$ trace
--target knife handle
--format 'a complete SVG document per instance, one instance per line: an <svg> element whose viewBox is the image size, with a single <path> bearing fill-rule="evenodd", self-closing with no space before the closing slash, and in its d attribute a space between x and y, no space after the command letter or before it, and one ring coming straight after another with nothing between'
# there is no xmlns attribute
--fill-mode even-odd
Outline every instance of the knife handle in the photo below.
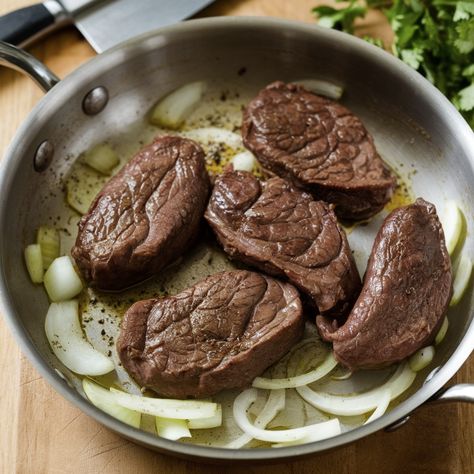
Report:
<svg viewBox="0 0 474 474"><path fill-rule="evenodd" d="M11 44L24 46L43 36L48 32L61 26L66 22L64 16L57 6L57 2L51 2L49 1L44 4L36 4L11 12L0 17L0 40Z"/></svg>

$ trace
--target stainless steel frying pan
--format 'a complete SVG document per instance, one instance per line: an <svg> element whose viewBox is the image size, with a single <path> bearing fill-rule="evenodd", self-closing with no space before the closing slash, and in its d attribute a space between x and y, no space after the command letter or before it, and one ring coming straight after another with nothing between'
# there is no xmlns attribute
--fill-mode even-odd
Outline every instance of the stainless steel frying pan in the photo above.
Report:
<svg viewBox="0 0 474 474"><path fill-rule="evenodd" d="M195 459L232 460L272 460L293 458L343 445L402 420L428 399L474 401L474 384L442 388L474 349L474 295L470 294L451 312L448 335L437 351L430 377L418 377L410 397L375 422L325 441L282 449L228 450L190 445L165 440L123 424L92 406L75 387L79 385L72 374L66 380L57 373L63 368L50 352L43 328L48 302L43 289L32 285L21 261L24 245L33 241L35 229L64 207L61 179L69 170L75 157L89 146L135 129L156 99L179 85L198 79L237 83L253 90L277 79L318 78L344 86L343 103L359 115L372 133L382 156L406 171L415 170L411 178L413 192L441 206L446 197L453 198L461 204L472 231L473 224L474 136L468 125L441 93L414 71L388 54L362 41L335 31L287 21L251 18L218 18L192 21L163 29L126 43L93 59L60 82L49 70L26 54L5 45L0 45L0 62L20 69L32 76L47 93L18 131L1 165L0 184L3 197L0 207L1 296L4 316L22 348L38 370L61 394L88 414L111 429L132 440L160 451ZM468 233L464 249L474 256L474 237Z"/></svg>

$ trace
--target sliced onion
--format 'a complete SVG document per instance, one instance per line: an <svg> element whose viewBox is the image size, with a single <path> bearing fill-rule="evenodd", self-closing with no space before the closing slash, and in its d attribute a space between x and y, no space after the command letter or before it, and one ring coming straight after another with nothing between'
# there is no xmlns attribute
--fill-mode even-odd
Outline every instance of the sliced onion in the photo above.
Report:
<svg viewBox="0 0 474 474"><path fill-rule="evenodd" d="M214 428L218 427L222 425L222 409L221 405L218 405L216 412L213 416L206 418L195 419L189 420L188 425L188 429L207 429Z"/></svg>
<svg viewBox="0 0 474 474"><path fill-rule="evenodd" d="M192 437L188 427L186 420L180 419L172 419L166 418L156 417L156 427L157 433L160 437L165 438L171 440L177 440L183 438L188 438Z"/></svg>
<svg viewBox="0 0 474 474"><path fill-rule="evenodd" d="M472 271L473 264L470 258L464 253L460 257L459 265L458 265L454 279L453 286L453 294L452 298L450 302L450 306L456 305L462 298L467 287L469 283Z"/></svg>
<svg viewBox="0 0 474 474"><path fill-rule="evenodd" d="M270 392L266 403L264 407L257 417L254 424L255 427L263 429L272 421L279 412L285 408L285 390L275 390ZM243 435L226 445L225 447L232 449L238 449L244 446L253 439L253 436L245 432ZM257 400L257 398L253 401Z"/></svg>
<svg viewBox="0 0 474 474"><path fill-rule="evenodd" d="M159 399L134 395L115 389L111 386L110 391L114 394L116 402L120 405L139 412L164 418L180 419L189 420L203 418L210 418L216 414L218 407L216 403L203 401L189 400Z"/></svg>
<svg viewBox="0 0 474 474"><path fill-rule="evenodd" d="M443 321L442 325L435 338L435 345L439 345L444 339L446 335L449 326L449 322L447 317L445 317Z"/></svg>
<svg viewBox="0 0 474 474"><path fill-rule="evenodd" d="M113 394L108 390L91 381L86 378L84 378L82 383L84 391L93 405L117 419L136 428L140 428L141 414L138 412L122 407L115 402Z"/></svg>
<svg viewBox="0 0 474 474"><path fill-rule="evenodd" d="M205 145L212 143L222 143L233 149L238 149L243 147L242 139L240 135L223 128L213 127L205 127L182 132L182 135Z"/></svg>
<svg viewBox="0 0 474 474"><path fill-rule="evenodd" d="M41 248L39 244L31 244L26 247L24 252L24 256L26 265L30 278L33 283L39 283L43 282L44 272L43 265L43 261L42 257Z"/></svg>
<svg viewBox="0 0 474 474"><path fill-rule="evenodd" d="M360 415L376 409L380 402L381 397L386 389L390 390L392 400L396 398L409 388L415 379L416 373L411 370L408 364L402 364L387 382L380 387L376 388L364 393L356 395L333 395L322 392L315 392L306 386L295 388L303 399L315 407L325 412L342 416L349 416Z"/></svg>
<svg viewBox="0 0 474 474"><path fill-rule="evenodd" d="M333 83L321 80L313 79L302 79L304 80L293 81L294 84L297 84L303 87L309 91L335 100L340 99L343 93L343 88Z"/></svg>
<svg viewBox="0 0 474 474"><path fill-rule="evenodd" d="M411 369L415 372L417 372L423 369L431 363L435 354L435 350L433 346L428 346L419 350L410 357L409 361L409 365Z"/></svg>
<svg viewBox="0 0 474 474"><path fill-rule="evenodd" d="M270 379L258 377L253 381L252 386L256 388L267 389L273 389L294 388L306 385L314 382L324 377L336 367L337 363L331 351L322 364L310 372L293 377L281 379Z"/></svg>
<svg viewBox="0 0 474 474"><path fill-rule="evenodd" d="M255 165L256 161L254 155L249 151L244 151L239 153L232 158L232 163L234 170L239 170L251 172Z"/></svg>
<svg viewBox="0 0 474 474"><path fill-rule="evenodd" d="M52 303L48 310L45 321L45 330L47 338L52 349L57 358L69 369L77 374L94 376L106 374L114 370L114 366L111 360L103 354L92 347L92 346L84 337L79 321L78 304L77 300L72 300L59 303Z"/></svg>
<svg viewBox="0 0 474 474"><path fill-rule="evenodd" d="M298 445L305 444L312 442L320 441L320 440L335 436L341 433L342 431L339 420L335 418L321 423L326 423L326 427L324 432L317 430L311 433L296 441L284 442L280 443L272 444L271 448L278 448Z"/></svg>
<svg viewBox="0 0 474 474"><path fill-rule="evenodd" d="M463 217L462 219L462 214L458 206L455 201L451 200L446 202L441 221L445 237L446 247L451 256L461 236Z"/></svg>
<svg viewBox="0 0 474 474"><path fill-rule="evenodd" d="M313 425L287 430L267 430L259 428L251 424L247 416L247 411L250 406L257 398L257 390L253 388L245 391L238 395L234 402L233 411L235 420L238 426L246 433L256 439L264 441L276 443L283 442L289 442L301 440L310 435L319 440L334 436L340 433L340 427L339 420L335 419Z"/></svg>
<svg viewBox="0 0 474 474"><path fill-rule="evenodd" d="M150 118L150 122L155 125L167 128L176 129L181 125L197 106L201 99L206 89L206 83L201 81L196 81L185 85L175 90L159 101L152 111Z"/></svg>
<svg viewBox="0 0 474 474"><path fill-rule="evenodd" d="M391 399L391 393L390 389L386 389L381 391L380 396L379 403L374 411L364 424L367 424L375 420L383 415L386 411L390 403Z"/></svg>
<svg viewBox="0 0 474 474"><path fill-rule="evenodd" d="M42 226L38 228L37 237L37 243L40 244L44 270L47 270L50 265L54 260L60 256L60 238L59 234L57 230L51 227L46 226Z"/></svg>
<svg viewBox="0 0 474 474"><path fill-rule="evenodd" d="M84 153L83 158L84 162L89 166L100 173L106 175L110 175L114 167L118 166L119 160L116 152L112 149L110 145L103 143L104 144L99 144L93 147Z"/></svg>
<svg viewBox="0 0 474 474"><path fill-rule="evenodd" d="M50 299L54 302L66 301L76 296L82 291L83 287L82 283L74 268L70 256L64 256L55 259L49 267L44 276L44 285Z"/></svg>

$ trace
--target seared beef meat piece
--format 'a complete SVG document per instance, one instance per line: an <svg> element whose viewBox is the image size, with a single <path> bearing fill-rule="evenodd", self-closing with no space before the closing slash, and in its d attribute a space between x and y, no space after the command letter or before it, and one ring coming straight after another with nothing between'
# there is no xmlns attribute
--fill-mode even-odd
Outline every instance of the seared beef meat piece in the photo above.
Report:
<svg viewBox="0 0 474 474"><path fill-rule="evenodd" d="M253 99L244 111L242 133L245 146L255 154L261 164L270 174L284 177L294 184L313 194L315 198L334 204L336 213L342 218L353 219L368 218L381 210L391 197L396 180L383 162L375 148L373 139L360 120L347 109L338 103L307 91L299 85L275 82L264 89Z"/></svg>
<svg viewBox="0 0 474 474"><path fill-rule="evenodd" d="M253 379L286 354L289 350L303 336L304 320L298 292L293 286L254 272L244 271L230 271L215 274L174 296L137 302L126 312L117 344L117 348L122 364L139 385L149 388L161 395L174 398L207 397L225 389L242 388L250 384Z"/></svg>
<svg viewBox="0 0 474 474"><path fill-rule="evenodd" d="M196 237L209 194L209 179L205 168L204 153L200 146L188 139L168 136L158 138L151 144L145 147L104 186L79 224L79 231L72 254L82 274L90 286L105 290L120 290L149 277L180 256Z"/></svg>
<svg viewBox="0 0 474 474"><path fill-rule="evenodd" d="M377 235L368 264L362 291L345 324L335 331L334 323L319 315L317 322L323 338L333 342L335 356L342 364L353 369L376 367L400 361L432 342L441 324L448 307L452 291L452 279L450 258L446 248L443 231L434 206L422 199L417 199L414 204L394 210L385 220Z"/></svg>
<svg viewBox="0 0 474 474"><path fill-rule="evenodd" d="M338 223L331 206L321 201L314 201L311 195L296 189L288 182L280 178L273 178L265 182L260 182L250 173L242 171L228 171L217 178L205 216L226 251L231 257L260 269L268 274L285 277L310 297L321 313L329 313L334 316L348 312L359 293L361 282L344 232Z"/></svg>

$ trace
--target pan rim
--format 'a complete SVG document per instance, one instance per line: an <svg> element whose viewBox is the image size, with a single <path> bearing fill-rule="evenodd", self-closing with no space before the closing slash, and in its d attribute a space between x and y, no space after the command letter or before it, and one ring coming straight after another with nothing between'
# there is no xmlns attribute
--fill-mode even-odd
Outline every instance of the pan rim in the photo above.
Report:
<svg viewBox="0 0 474 474"><path fill-rule="evenodd" d="M282 461L320 452L350 443L390 425L410 413L437 392L456 372L474 349L474 323L472 319L458 347L432 379L406 400L381 418L369 424L323 441L278 449L248 449L232 450L221 448L200 446L169 441L124 424L106 414L95 407L57 375L54 370L44 359L29 337L15 311L13 298L9 293L3 262L5 256L1 253L2 269L0 283L1 308L8 326L20 347L34 366L55 390L85 413L119 434L156 450L197 460L236 461ZM11 189L11 182L19 165L22 154L22 140L34 126L35 117L50 106L51 95L71 95L71 89L78 89L82 81L95 75L120 59L124 52L140 48L148 41L158 41L166 35L224 29L231 32L247 28L255 28L262 32L279 27L310 36L327 38L344 45L348 45L384 64L393 72L405 76L407 80L421 87L421 94L426 96L432 103L442 108L456 127L458 136L462 135L467 153L469 145L473 152L469 154L470 166L474 171L474 135L468 125L450 102L429 82L398 59L374 46L347 34L300 22L270 18L242 17L218 17L193 20L159 29L128 41L90 60L70 74L42 98L19 129L9 147L0 167L0 189ZM6 222L5 207L0 208L0 223ZM3 245L3 233L0 237L0 249Z"/></svg>

